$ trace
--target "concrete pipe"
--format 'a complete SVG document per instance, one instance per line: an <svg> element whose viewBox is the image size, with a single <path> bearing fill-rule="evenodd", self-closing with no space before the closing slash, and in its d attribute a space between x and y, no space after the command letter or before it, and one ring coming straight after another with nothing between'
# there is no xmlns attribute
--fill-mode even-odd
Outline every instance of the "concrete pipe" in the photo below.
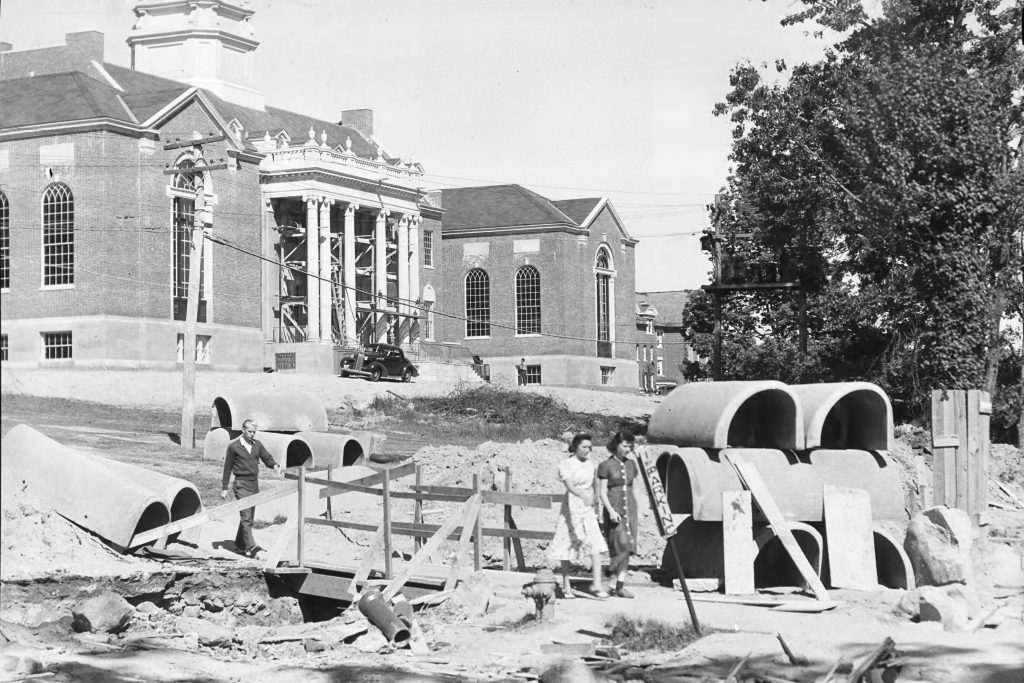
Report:
<svg viewBox="0 0 1024 683"><path fill-rule="evenodd" d="M672 550L669 544L675 544L680 563L687 578L692 579L715 579L724 580L723 547L723 531L721 523L707 522L700 522L688 517L679 524L676 533L667 540L663 555L661 568L667 576L678 577L678 572Z"/></svg>
<svg viewBox="0 0 1024 683"><path fill-rule="evenodd" d="M806 457L824 485L847 487L868 491L870 497L872 520L906 520L902 484L898 467L887 455L860 450L821 450L811 451Z"/></svg>
<svg viewBox="0 0 1024 683"><path fill-rule="evenodd" d="M821 521L823 516L822 482L812 466L794 454L772 449L726 449L720 452L660 445L647 445L657 453L659 473L664 469L662 479L670 507L675 514L691 514L697 522L722 522L722 492L744 490L739 478L730 464L720 458L721 453L756 466L769 491L786 519L808 522ZM755 521L766 522L756 506L753 513Z"/></svg>
<svg viewBox="0 0 1024 683"><path fill-rule="evenodd" d="M284 467L292 466L289 461L299 464L305 463L313 458L307 444L293 435L273 432L258 432L256 437L263 445L275 460ZM222 428L216 428L209 431L204 440L204 459L223 462L225 458L228 444L240 436L241 430L229 430Z"/></svg>
<svg viewBox="0 0 1024 683"><path fill-rule="evenodd" d="M912 590L917 586L912 565L902 545L896 541L892 535L883 529L874 526L873 535L878 583L889 588Z"/></svg>
<svg viewBox="0 0 1024 683"><path fill-rule="evenodd" d="M804 447L803 416L799 402L787 386L778 381L736 382L698 382L681 385L665 398L652 415L648 429L648 439L652 442L688 447L719 449L727 447L795 449Z"/></svg>
<svg viewBox="0 0 1024 683"><path fill-rule="evenodd" d="M806 586L806 582L772 527L768 525L760 528L755 527L754 536L758 551L754 564L755 587L759 588L769 586ZM821 534L812 526L799 522L788 522L789 529L801 550L818 577L822 576L823 540Z"/></svg>
<svg viewBox="0 0 1024 683"><path fill-rule="evenodd" d="M198 491L191 482L150 469L129 463L125 463L100 456L88 454L106 467L152 490L168 508L171 522L200 513L203 507Z"/></svg>
<svg viewBox="0 0 1024 683"><path fill-rule="evenodd" d="M800 385L789 386L800 402L804 418L805 448L880 450L892 450L894 443L894 431L892 409L888 396L876 385L866 382L849 382Z"/></svg>
<svg viewBox="0 0 1024 683"><path fill-rule="evenodd" d="M262 431L292 432L307 431L327 431L328 426L326 409L319 400L308 394L239 394L217 396L213 403L211 428L220 427L233 430L241 430L243 422L247 419L253 419L257 424L257 428Z"/></svg>
<svg viewBox="0 0 1024 683"><path fill-rule="evenodd" d="M151 489L129 478L95 458L63 445L24 424L11 429L3 439L1 462L3 476L19 481L24 489L52 508L60 515L99 536L121 550L126 549L134 535L168 524L170 517L168 508Z"/></svg>
<svg viewBox="0 0 1024 683"><path fill-rule="evenodd" d="M289 447L287 467L302 465L316 469L354 465L364 461L364 457L368 454L359 440L350 434L319 432L300 432L294 435L294 439L306 445L302 450L295 444Z"/></svg>

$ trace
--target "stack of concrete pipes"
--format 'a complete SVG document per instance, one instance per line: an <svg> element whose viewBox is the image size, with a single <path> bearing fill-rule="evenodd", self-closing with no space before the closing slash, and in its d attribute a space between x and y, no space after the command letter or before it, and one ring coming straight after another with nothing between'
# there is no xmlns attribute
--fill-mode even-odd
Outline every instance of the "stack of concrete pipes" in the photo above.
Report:
<svg viewBox="0 0 1024 683"><path fill-rule="evenodd" d="M126 550L133 536L201 512L202 505L198 491L190 482L152 470L67 447L26 425L17 425L4 437L2 445L2 475L8 485L12 480L18 488L36 497L63 517L96 534L120 550Z"/></svg>
<svg viewBox="0 0 1024 683"><path fill-rule="evenodd" d="M869 493L878 583L895 588L913 588L914 576L902 544L887 531L905 524L906 517L900 473L887 453L894 444L892 408L886 394L874 384L861 382L790 386L776 381L689 383L675 389L652 415L648 431L649 453L655 457L672 513L681 524L673 539L687 577L724 579L723 534L723 492L744 490L739 476L727 459L754 464L810 563L827 581L828 567L823 562L827 532L824 522L824 486L857 488ZM755 509L753 534L757 549L754 571L758 586L800 581L764 517ZM666 547L664 569L674 571L674 561Z"/></svg>
<svg viewBox="0 0 1024 683"><path fill-rule="evenodd" d="M282 395L264 394L219 395L213 402L211 428L204 440L204 459L223 460L228 443L239 436L244 422L251 419L255 422L258 431L257 438L283 467L301 466L316 469L363 464L370 454L374 452L382 438L381 434L365 431L356 431L347 433L329 432L326 409L315 397L305 394Z"/></svg>

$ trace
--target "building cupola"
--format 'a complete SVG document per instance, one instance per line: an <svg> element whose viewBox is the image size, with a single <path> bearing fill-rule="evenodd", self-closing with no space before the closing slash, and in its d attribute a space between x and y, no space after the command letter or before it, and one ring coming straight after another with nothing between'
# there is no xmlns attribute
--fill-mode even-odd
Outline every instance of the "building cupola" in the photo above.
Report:
<svg viewBox="0 0 1024 683"><path fill-rule="evenodd" d="M259 44L254 38L253 11L248 8L249 0L237 0L237 4L216 0L155 0L135 3L134 12L137 18L127 42L131 49L133 69L184 82L209 90L225 100L252 108L265 109L265 96L255 88L254 69L254 52Z"/></svg>

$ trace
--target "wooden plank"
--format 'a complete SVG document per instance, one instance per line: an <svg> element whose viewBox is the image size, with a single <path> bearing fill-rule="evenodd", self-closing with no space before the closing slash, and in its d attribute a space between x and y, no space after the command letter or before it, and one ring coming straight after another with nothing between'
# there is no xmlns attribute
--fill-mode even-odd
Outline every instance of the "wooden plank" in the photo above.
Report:
<svg viewBox="0 0 1024 683"><path fill-rule="evenodd" d="M481 533L482 527L482 522L481 517L478 513L473 519L474 526L473 541L473 557L474 571L480 571L482 564L481 548L482 546L482 537ZM478 473L474 473L473 480L474 498L479 498L482 502L481 492L480 477Z"/></svg>
<svg viewBox="0 0 1024 683"><path fill-rule="evenodd" d="M264 491L245 498L227 503L213 508L209 508L200 513L136 535L131 540L129 547L134 548L157 540L161 537L199 526L213 519L221 519L230 515L236 514L241 510L278 500L294 493L296 489L289 487L268 491Z"/></svg>
<svg viewBox="0 0 1024 683"><path fill-rule="evenodd" d="M864 490L837 486L825 485L823 494L827 552L832 586L838 588L849 588L861 590L876 590L878 585L875 555L870 493Z"/></svg>
<svg viewBox="0 0 1024 683"><path fill-rule="evenodd" d="M673 515L657 469L656 458L651 450L645 447L636 450L641 477L645 486L659 532L662 537L669 537L675 534L676 529Z"/></svg>
<svg viewBox="0 0 1024 683"><path fill-rule="evenodd" d="M955 461L955 502L953 506L969 513L969 470L970 458L968 445L966 391L957 390L952 392L954 400L954 411L957 434L961 437L960 444L956 450Z"/></svg>
<svg viewBox="0 0 1024 683"><path fill-rule="evenodd" d="M299 594L350 602L355 598L352 592L353 588L348 579L321 573L310 573L305 578L299 588Z"/></svg>
<svg viewBox="0 0 1024 683"><path fill-rule="evenodd" d="M483 527L480 534L484 537L512 538L514 547L517 539L537 540L553 540L554 534L550 531L521 530L516 527L513 519L512 528L508 529ZM429 536L436 532L441 526L430 524L416 524L404 522L392 522L392 534L404 536ZM378 527L371 524L338 520L331 521L318 517L306 517L307 524L365 531L373 531ZM450 540L457 540L459 530L455 529L450 536Z"/></svg>
<svg viewBox="0 0 1024 683"><path fill-rule="evenodd" d="M443 589L446 592L454 589L459 578L462 558L468 547L471 534L480 516L480 502L466 507L460 520L460 524L462 528L456 552L451 562L451 568Z"/></svg>
<svg viewBox="0 0 1024 683"><path fill-rule="evenodd" d="M421 500L417 499L414 502L414 516L413 523L418 524L423 524L423 508ZM422 466L416 465L415 476L414 491L422 484ZM414 554L420 550L424 541L423 537L418 536L414 538Z"/></svg>
<svg viewBox="0 0 1024 683"><path fill-rule="evenodd" d="M753 524L751 495L749 491L722 491L723 526L723 560L725 593L735 595L747 595L755 593L754 564L757 552L756 543L753 539Z"/></svg>
<svg viewBox="0 0 1024 683"><path fill-rule="evenodd" d="M982 520L982 516L988 505L988 497L987 493L988 475L987 459L988 453L988 426L989 416L982 413L982 404L988 402L988 393L978 390L968 390L966 399L968 479L968 513L976 527Z"/></svg>
<svg viewBox="0 0 1024 683"><path fill-rule="evenodd" d="M304 543L306 511L305 500L305 469L300 466L298 474L298 487L297 500L298 518L301 522L296 525L296 553L298 566L303 566L304 556Z"/></svg>
<svg viewBox="0 0 1024 683"><path fill-rule="evenodd" d="M530 494L506 491L483 491L483 502L541 509L549 509L554 505L559 505L565 501L567 494L543 493ZM463 496L463 501L473 494L472 488L459 487L419 485L413 487L414 491L433 494Z"/></svg>
<svg viewBox="0 0 1024 683"><path fill-rule="evenodd" d="M348 587L348 592L354 596L358 596L360 584L365 583L372 569L374 563L378 554L378 549L382 548L384 533L383 524L377 528L377 529L371 541L368 551L359 564Z"/></svg>
<svg viewBox="0 0 1024 683"><path fill-rule="evenodd" d="M508 572L511 568L511 539L506 537L502 539L503 555L503 570ZM503 529L510 529L509 522L512 515L512 510L510 505L503 506ZM511 478L512 474L510 466L506 466L504 472L505 472L504 481L504 489L506 493L511 491Z"/></svg>
<svg viewBox="0 0 1024 683"><path fill-rule="evenodd" d="M935 505L952 505L955 498L955 447L960 442L954 431L953 399L949 392L933 389L931 397L931 428L933 447L933 495Z"/></svg>
<svg viewBox="0 0 1024 683"><path fill-rule="evenodd" d="M391 523L390 496L390 479L387 471L383 471L382 485L383 534L385 573L385 577L390 580L393 576L392 571L392 542Z"/></svg>
<svg viewBox="0 0 1024 683"><path fill-rule="evenodd" d="M169 150L195 146L223 141L227 139L225 134L218 134L192 140L177 140L173 142L164 143L163 150Z"/></svg>
<svg viewBox="0 0 1024 683"><path fill-rule="evenodd" d="M522 537L515 535L508 535L504 538L510 538L511 540L517 563L517 570L522 572L526 570L525 555L522 546ZM514 519L510 514L508 518L508 532L515 532L519 531L516 523ZM555 536L551 531L551 539L540 539L543 540L551 540ZM489 529L484 528L484 535L486 536Z"/></svg>
<svg viewBox="0 0 1024 683"><path fill-rule="evenodd" d="M459 524L462 517L453 515L427 542L421 550L406 565L401 574L390 583L383 593L385 599L389 601L413 575L419 567L437 548ZM481 500L479 496L474 496L464 505L464 509L473 505L479 506Z"/></svg>
<svg viewBox="0 0 1024 683"><path fill-rule="evenodd" d="M773 528L800 573L815 596L821 600L829 599L828 593L796 542L785 519L763 481L757 469L753 464L735 460L728 456L724 456L737 472L744 486L749 489L754 500Z"/></svg>

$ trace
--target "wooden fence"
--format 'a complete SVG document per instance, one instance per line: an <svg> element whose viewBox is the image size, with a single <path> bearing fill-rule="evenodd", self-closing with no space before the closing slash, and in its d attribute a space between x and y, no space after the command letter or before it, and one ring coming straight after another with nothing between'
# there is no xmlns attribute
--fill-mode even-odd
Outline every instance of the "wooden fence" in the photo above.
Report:
<svg viewBox="0 0 1024 683"><path fill-rule="evenodd" d="M933 503L961 509L967 512L974 524L978 526L988 505L988 491L989 425L991 410L989 393L978 390L936 390L932 392L931 415L932 419L933 473Z"/></svg>

